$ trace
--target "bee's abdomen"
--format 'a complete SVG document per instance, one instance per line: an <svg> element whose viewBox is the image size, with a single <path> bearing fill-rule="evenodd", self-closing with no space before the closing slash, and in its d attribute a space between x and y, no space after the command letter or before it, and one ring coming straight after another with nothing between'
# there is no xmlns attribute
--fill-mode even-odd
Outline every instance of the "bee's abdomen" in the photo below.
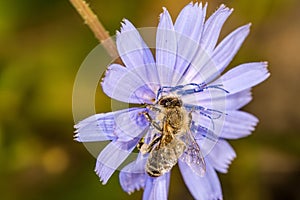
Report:
<svg viewBox="0 0 300 200"><path fill-rule="evenodd" d="M167 145L163 148L155 149L151 152L148 158L146 165L146 171L150 176L154 177L158 177L171 170L174 165L176 165L178 159L182 154L185 148L185 145L181 142L176 141L178 142L173 141Z"/></svg>

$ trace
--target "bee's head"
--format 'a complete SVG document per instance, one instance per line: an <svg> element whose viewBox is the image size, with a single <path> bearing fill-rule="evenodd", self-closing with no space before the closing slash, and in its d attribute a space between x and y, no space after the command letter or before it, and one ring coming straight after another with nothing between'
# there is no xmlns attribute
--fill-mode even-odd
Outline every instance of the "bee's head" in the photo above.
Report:
<svg viewBox="0 0 300 200"><path fill-rule="evenodd" d="M162 97L158 102L158 104L164 107L168 108L177 107L175 106L180 107L182 106L182 101L176 97Z"/></svg>

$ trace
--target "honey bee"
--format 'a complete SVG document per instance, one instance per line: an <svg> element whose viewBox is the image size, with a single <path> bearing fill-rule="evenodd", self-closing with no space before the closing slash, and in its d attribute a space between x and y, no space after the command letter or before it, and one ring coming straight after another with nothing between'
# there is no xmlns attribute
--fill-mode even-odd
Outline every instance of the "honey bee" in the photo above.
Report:
<svg viewBox="0 0 300 200"><path fill-rule="evenodd" d="M178 159L180 159L190 166L194 172L201 176L203 176L205 172L205 163L199 147L190 130L191 118L192 120L191 112L188 113L182 104L182 102L178 97L168 96L162 96L156 104L149 106L149 108L157 113L156 118L152 119L149 113L145 112L143 113L154 129L155 133L148 145L141 141L138 147L143 155L144 154L149 153L145 169L148 174L153 177L158 177L170 171L173 166L177 164Z"/></svg>

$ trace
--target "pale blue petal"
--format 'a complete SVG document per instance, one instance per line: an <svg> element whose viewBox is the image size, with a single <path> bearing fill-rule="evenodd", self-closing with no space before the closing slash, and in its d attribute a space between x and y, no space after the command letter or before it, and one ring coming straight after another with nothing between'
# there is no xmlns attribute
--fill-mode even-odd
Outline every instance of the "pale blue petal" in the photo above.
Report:
<svg viewBox="0 0 300 200"><path fill-rule="evenodd" d="M209 83L221 74L231 61L236 54L246 37L249 33L250 24L240 27L231 33L224 39L221 42L214 50L211 56L204 56L204 60L201 56L201 59L197 59L193 62L193 66L197 66L202 64L202 67L196 75L191 81L192 82L203 83L201 82Z"/></svg>
<svg viewBox="0 0 300 200"><path fill-rule="evenodd" d="M76 129L75 133L75 140L82 142L93 142L98 141L113 140L117 139L120 141L129 141L136 137L140 135L145 128L149 126L149 123L141 113L146 110L143 108L131 108L129 109L125 109L118 111L106 113L96 114L89 117L81 121L73 127L77 128Z"/></svg>
<svg viewBox="0 0 300 200"><path fill-rule="evenodd" d="M118 141L121 142L126 142L130 141L135 138L139 137L140 138L147 130L148 132L149 122L142 113L143 112L147 110L144 108L139 108L129 112L125 112L120 114L115 117L115 127L116 127L114 131L115 133L118 137Z"/></svg>
<svg viewBox="0 0 300 200"><path fill-rule="evenodd" d="M103 91L110 97L117 100L128 103L137 103L135 104L147 103L151 104L152 102L151 100L155 98L155 94L153 92L144 81L138 75L140 71L136 71L142 69L142 67L135 69L129 69L117 64L113 64L109 66L102 84Z"/></svg>
<svg viewBox="0 0 300 200"><path fill-rule="evenodd" d="M226 110L237 110L248 104L252 99L251 89L247 89L240 92L232 94L227 95L225 100L226 102ZM213 101L213 105L215 102L216 104L218 100L222 100L223 102L223 99L214 98L212 101Z"/></svg>
<svg viewBox="0 0 300 200"><path fill-rule="evenodd" d="M251 88L246 89L237 93L232 93L234 94L224 92L224 91L212 88L213 89L207 89L202 92L192 94L188 95L182 96L182 101L186 104L200 105L203 107L207 108L216 109L222 112L226 112L228 110L236 110L241 108L247 104L252 100L251 89Z"/></svg>
<svg viewBox="0 0 300 200"><path fill-rule="evenodd" d="M206 172L204 176L203 177L199 176L193 172L193 171L186 163L179 160L178 162L180 170L182 174L184 181L192 195L193 195L194 199L201 200L221 200L222 198L222 192L220 183L217 175L210 163L206 162Z"/></svg>
<svg viewBox="0 0 300 200"><path fill-rule="evenodd" d="M163 85L168 85L168 86L172 84L172 80L176 59L177 47L176 32L174 31L174 27L172 21L172 20L167 10L166 11L165 7L163 12L160 16L160 20L157 31L156 38L156 61L158 73L160 80L160 84Z"/></svg>
<svg viewBox="0 0 300 200"><path fill-rule="evenodd" d="M106 184L108 180L114 172L130 154L137 144L140 138L136 138L138 139L135 139L130 142L123 142L113 141L106 146L101 152L98 157L95 169L96 174L100 177L101 183Z"/></svg>
<svg viewBox="0 0 300 200"><path fill-rule="evenodd" d="M147 159L142 156L139 154L138 158L134 161L129 164L122 169L119 175L120 184L124 191L130 194L136 190L140 190L140 189L145 187L146 182L146 178L147 180L148 176L145 172L145 166Z"/></svg>
<svg viewBox="0 0 300 200"><path fill-rule="evenodd" d="M240 65L230 70L212 84L222 84L224 89L225 89L231 93L231 94L239 92L252 87L260 83L269 77L269 73L267 69L267 63L265 62L257 62L253 63L248 63Z"/></svg>
<svg viewBox="0 0 300 200"><path fill-rule="evenodd" d="M246 112L242 111L228 110L227 112L221 115L216 118L210 118L207 116L198 112L193 111L192 116L191 131L193 132L197 140L203 140L201 146L205 146L204 152L205 156L211 149L214 144L209 141L216 142L219 137L229 139L236 139L250 135L255 128L259 120L254 116Z"/></svg>
<svg viewBox="0 0 300 200"><path fill-rule="evenodd" d="M228 168L232 161L236 156L235 152L231 146L228 142L222 139L219 139L213 148L209 153L207 158L211 165L218 171L223 173L227 173Z"/></svg>
<svg viewBox="0 0 300 200"><path fill-rule="evenodd" d="M119 55L127 68L142 68L138 70L142 73L136 74L146 83L158 83L159 81L156 67L155 66L155 61L152 54L150 50L145 43L137 30L128 20L124 19L122 25L121 32L118 31L116 41Z"/></svg>
<svg viewBox="0 0 300 200"><path fill-rule="evenodd" d="M167 173L157 178L153 178L148 176L146 183L145 189L143 195L143 200L167 200L168 198L168 194L170 178L170 173Z"/></svg>
<svg viewBox="0 0 300 200"><path fill-rule="evenodd" d="M151 63L155 63L153 56L150 50L145 43L137 30L130 21L124 19L122 24L121 31L117 33L116 42L119 54L126 67L131 68L138 67L147 64Z"/></svg>
<svg viewBox="0 0 300 200"><path fill-rule="evenodd" d="M198 3L194 4L190 3L182 10L177 18L174 26L177 36L177 41L178 45L177 52L177 58L175 68L175 72L173 78L173 83L177 83L182 76L184 76L184 73L191 62L197 51L199 47L201 36L202 36L204 20L205 19L207 3L203 9L201 2L199 6Z"/></svg>
<svg viewBox="0 0 300 200"><path fill-rule="evenodd" d="M118 112L114 112L98 114L93 115L81 121L74 126L75 130L75 133L74 138L76 141L83 142L91 142L98 141L113 140L117 138L117 136L113 132L115 128L114 117L119 111Z"/></svg>
<svg viewBox="0 0 300 200"><path fill-rule="evenodd" d="M203 35L201 39L201 47L206 50L206 51L209 55L214 49L218 40L220 33L224 23L231 13L232 13L233 9L230 9L225 6L223 4L218 8L219 9L212 14L205 23Z"/></svg>
<svg viewBox="0 0 300 200"><path fill-rule="evenodd" d="M194 3L190 3L182 9L177 18L174 25L175 31L181 35L181 36L185 36L198 43L200 41L202 34L203 28L203 24L205 19L207 4L202 8L202 3L198 4L199 3L192 4ZM180 37L179 40L180 42Z"/></svg>
<svg viewBox="0 0 300 200"><path fill-rule="evenodd" d="M227 111L225 118L225 119L220 137L228 139L236 139L250 135L253 130L254 132L255 127L258 123L258 119L254 116L246 112L242 111Z"/></svg>

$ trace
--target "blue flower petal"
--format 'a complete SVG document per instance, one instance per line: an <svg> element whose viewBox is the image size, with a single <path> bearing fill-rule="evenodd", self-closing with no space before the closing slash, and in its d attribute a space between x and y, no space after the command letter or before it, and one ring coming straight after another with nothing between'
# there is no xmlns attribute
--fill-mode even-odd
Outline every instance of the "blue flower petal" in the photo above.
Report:
<svg viewBox="0 0 300 200"><path fill-rule="evenodd" d="M222 84L224 88L232 94L239 92L252 87L260 83L269 77L269 73L267 69L267 63L265 62L255 62L251 63L248 63L240 65L230 70L226 73L219 79L217 80L213 83L211 84L218 84L218 83Z"/></svg>
<svg viewBox="0 0 300 200"><path fill-rule="evenodd" d="M117 32L117 36L116 41L119 55L127 68L139 68L140 73L136 74L146 83L158 83L159 81L157 70L155 66L155 61L151 52L137 30L128 20L124 19L122 25L121 32Z"/></svg>
<svg viewBox="0 0 300 200"><path fill-rule="evenodd" d="M201 82L209 83L220 75L228 65L231 61L239 49L249 32L250 24L240 27L231 33L224 39L221 42L214 50L211 56L207 55L203 55L202 56L203 52L196 56L195 60L192 62L192 66L196 66L196 69L199 69L198 74L196 71L194 78L190 80L192 82L203 83Z"/></svg>
<svg viewBox="0 0 300 200"><path fill-rule="evenodd" d="M147 159L146 159L142 156L139 154L138 158L134 161L129 164L122 169L119 175L120 184L124 191L128 192L129 194L135 191L145 187L146 180L148 177L145 172L145 166Z"/></svg>
<svg viewBox="0 0 300 200"><path fill-rule="evenodd" d="M124 19L122 25L121 32L118 32L117 35L116 41L119 54L126 67L131 68L137 67L140 66L147 64L155 63L153 56L151 52L137 30L130 21Z"/></svg>
<svg viewBox="0 0 300 200"><path fill-rule="evenodd" d="M227 173L228 168L232 161L236 156L235 152L228 142L222 139L220 139L209 153L207 159L214 168L220 172L225 173Z"/></svg>
<svg viewBox="0 0 300 200"><path fill-rule="evenodd" d="M176 33L174 30L174 28L172 20L167 10L166 11L165 7L163 12L160 16L160 21L157 29L156 40L156 61L158 73L160 80L160 84L162 85L166 85L171 86L172 84L172 79L176 60L177 46Z"/></svg>
<svg viewBox="0 0 300 200"><path fill-rule="evenodd" d="M245 137L251 134L258 122L258 119L254 116L246 112L240 111L227 111L222 129L222 131L220 135L220 137L228 139L236 139L240 138Z"/></svg>
<svg viewBox="0 0 300 200"><path fill-rule="evenodd" d="M208 161L207 163L206 161L206 171L205 176L201 177L194 173L193 170L185 163L180 160L178 161L179 167L186 185L191 193L195 199L206 200L218 200L222 199L222 193L220 183L217 175L215 171Z"/></svg>
<svg viewBox="0 0 300 200"><path fill-rule="evenodd" d="M128 103L134 103L138 104L145 103L151 104L153 99L155 99L155 95L148 85L138 76L143 70L144 65L138 68L129 69L117 64L113 64L109 66L102 84L103 91L110 97L117 100Z"/></svg>
<svg viewBox="0 0 300 200"><path fill-rule="evenodd" d="M143 200L167 200L168 198L168 194L170 178L170 173L168 173L156 178L148 177L146 181L146 184L145 189L143 195Z"/></svg>
<svg viewBox="0 0 300 200"><path fill-rule="evenodd" d="M202 3L198 4L199 3L192 4L194 3L190 3L182 9L178 16L174 25L175 31L181 35L179 36L185 36L198 43L200 41L203 29L203 24L205 19L207 4L202 8ZM180 42L180 37L179 40Z"/></svg>
<svg viewBox="0 0 300 200"><path fill-rule="evenodd" d="M149 124L148 120L146 119L142 113L143 112L147 110L144 108L137 108L129 112L125 112L115 117L115 124L116 130L115 128L115 133L118 137L118 141L122 142L122 141L126 142L130 141L135 138L139 137L140 138L142 133L143 134L148 130Z"/></svg>
<svg viewBox="0 0 300 200"><path fill-rule="evenodd" d="M227 95L225 101L226 106L226 110L236 110L241 108L249 103L252 99L251 89L247 89L240 92L232 94ZM224 101L224 99L222 98L220 99L216 98L212 98L213 104L218 104L218 101Z"/></svg>
<svg viewBox="0 0 300 200"><path fill-rule="evenodd" d="M130 154L137 144L140 138L136 138L138 139L135 139L130 142L123 142L113 141L106 146L101 152L98 157L95 169L96 174L100 177L101 183L106 184L108 180L114 172Z"/></svg>
<svg viewBox="0 0 300 200"><path fill-rule="evenodd" d="M254 116L246 112L240 111L233 111L229 110L218 118L212 119L200 113L196 112L192 112L192 119L191 130L194 134L197 140L209 139L204 141L205 145L208 146L203 154L206 155L210 150L210 148L215 144L206 143L211 141L216 142L218 138L235 139L245 137L251 134L258 122L258 119ZM203 147L203 144L199 145Z"/></svg>
<svg viewBox="0 0 300 200"><path fill-rule="evenodd" d="M205 52L209 54L212 53L215 47L219 37L222 28L224 23L228 17L229 17L233 10L228 8L222 4L218 9L218 10L213 13L207 20L205 24L203 35L201 39L201 47L207 51Z"/></svg>
<svg viewBox="0 0 300 200"><path fill-rule="evenodd" d="M73 127L76 129L75 132L76 133L74 137L76 141L82 142L103 141L116 139L117 137L113 132L115 127L114 124L114 116L119 113L121 112L119 111L115 112L105 113L100 114L96 114L89 117L81 121Z"/></svg>
<svg viewBox="0 0 300 200"><path fill-rule="evenodd" d="M232 60L240 48L240 47L248 35L250 31L250 25L252 24L248 24L238 28L231 33L226 37L220 43L215 49L213 52L212 58L215 63L218 70L218 73L212 75L208 81L206 82L210 82L210 80L212 80L217 76L224 71L224 70Z"/></svg>
<svg viewBox="0 0 300 200"><path fill-rule="evenodd" d="M93 115L81 121L74 126L76 130L75 140L82 142L90 142L110 140L114 140L118 138L119 141L129 141L139 136L144 129L149 126L149 122L145 118L144 116L139 113L145 111L145 108L131 108L129 109L125 109L118 111Z"/></svg>
<svg viewBox="0 0 300 200"><path fill-rule="evenodd" d="M183 104L201 105L202 107L219 110L220 111L226 113L227 110L236 110L241 108L247 104L252 100L251 89L252 88L249 88L233 94L224 92L224 91L213 88L210 89L207 89L202 92L192 94L188 95L182 96L182 101L185 103Z"/></svg>
<svg viewBox="0 0 300 200"><path fill-rule="evenodd" d="M190 3L182 10L177 18L174 26L177 36L177 41L178 45L177 52L177 58L175 68L175 72L173 76L173 83L177 83L184 73L191 62L193 58L199 47L204 25L204 21L206 13L207 3L202 9L202 3L198 4L198 3L194 4Z"/></svg>

